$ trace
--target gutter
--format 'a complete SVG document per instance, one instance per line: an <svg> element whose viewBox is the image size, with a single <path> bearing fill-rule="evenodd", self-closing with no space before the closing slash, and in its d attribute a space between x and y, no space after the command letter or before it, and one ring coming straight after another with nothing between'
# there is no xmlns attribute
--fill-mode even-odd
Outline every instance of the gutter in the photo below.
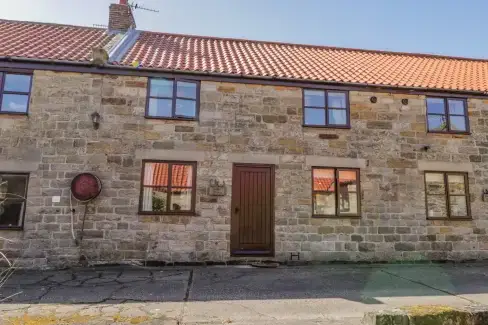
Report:
<svg viewBox="0 0 488 325"><path fill-rule="evenodd" d="M122 71L135 71L159 73L163 73L182 74L198 76L221 77L226 77L236 79L276 81L299 83L311 83L319 85L330 85L377 88L382 89L399 89L411 92L419 91L422 92L443 92L461 94L482 96L484 97L488 96L488 91L453 90L453 89L416 87L402 86L396 86L380 84L354 83L350 82L337 82L321 80L305 80L296 78L265 76L253 76L241 74L235 74L214 72L202 71L195 71L155 68L146 68L142 67L136 68L129 66L125 66L109 64L95 65L87 61L81 61L59 60L4 56L0 56L0 61L35 63L54 65L64 64L69 65L80 66L97 69L110 69Z"/></svg>

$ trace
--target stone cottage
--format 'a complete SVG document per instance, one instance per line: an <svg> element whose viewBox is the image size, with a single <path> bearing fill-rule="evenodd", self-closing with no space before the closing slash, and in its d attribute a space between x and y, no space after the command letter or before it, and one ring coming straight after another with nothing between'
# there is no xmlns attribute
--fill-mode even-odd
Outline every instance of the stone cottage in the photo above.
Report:
<svg viewBox="0 0 488 325"><path fill-rule="evenodd" d="M473 59L159 33L137 30L131 7L123 0L110 6L109 29L0 20L0 248L6 255L29 267L72 265L82 261L90 263L123 263L227 262L236 260L319 261L467 260L488 258L488 73L488 61ZM89 202L80 202L72 191L71 183L79 173L96 182L101 194Z"/></svg>

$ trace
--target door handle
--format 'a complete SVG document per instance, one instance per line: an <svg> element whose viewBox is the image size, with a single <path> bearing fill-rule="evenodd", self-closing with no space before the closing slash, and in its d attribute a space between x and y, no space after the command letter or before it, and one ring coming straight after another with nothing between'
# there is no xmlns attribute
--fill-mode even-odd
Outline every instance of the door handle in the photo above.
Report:
<svg viewBox="0 0 488 325"><path fill-rule="evenodd" d="M239 213L239 207L235 207L234 210L234 211L236 214Z"/></svg>

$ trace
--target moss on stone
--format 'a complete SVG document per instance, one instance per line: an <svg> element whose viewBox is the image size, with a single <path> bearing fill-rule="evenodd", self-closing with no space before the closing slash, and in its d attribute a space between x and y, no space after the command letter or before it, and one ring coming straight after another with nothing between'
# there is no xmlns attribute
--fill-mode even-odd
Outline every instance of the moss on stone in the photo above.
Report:
<svg viewBox="0 0 488 325"><path fill-rule="evenodd" d="M464 311L456 309L452 307L440 305L420 305L416 306L413 306L401 308L408 314L411 324L420 325L444 325L448 324L457 325L461 325L466 324L468 319L470 315Z"/></svg>

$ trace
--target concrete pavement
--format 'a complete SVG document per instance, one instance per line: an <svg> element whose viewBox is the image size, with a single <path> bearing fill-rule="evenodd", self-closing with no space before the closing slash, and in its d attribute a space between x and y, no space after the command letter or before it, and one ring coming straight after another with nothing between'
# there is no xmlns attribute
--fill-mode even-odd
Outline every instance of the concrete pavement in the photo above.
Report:
<svg viewBox="0 0 488 325"><path fill-rule="evenodd" d="M488 264L432 264L428 265L323 265L267 269L237 266L181 268L103 267L54 271L17 271L0 291L0 299L21 292L0 304L0 321L4 324L134 324L252 324L311 324L358 325L365 312L418 304L440 304L454 306L488 304Z"/></svg>

